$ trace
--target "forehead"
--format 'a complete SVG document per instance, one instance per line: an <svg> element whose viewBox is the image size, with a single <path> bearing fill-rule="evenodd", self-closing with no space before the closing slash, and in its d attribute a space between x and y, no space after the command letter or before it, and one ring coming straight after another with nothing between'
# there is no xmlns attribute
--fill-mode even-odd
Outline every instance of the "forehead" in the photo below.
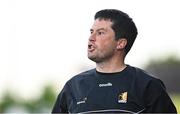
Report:
<svg viewBox="0 0 180 114"><path fill-rule="evenodd" d="M107 20L103 19L96 19L94 22L94 23L92 27L92 29L98 29L102 28L107 29L111 29L112 23L112 21L108 19L109 20L105 19Z"/></svg>

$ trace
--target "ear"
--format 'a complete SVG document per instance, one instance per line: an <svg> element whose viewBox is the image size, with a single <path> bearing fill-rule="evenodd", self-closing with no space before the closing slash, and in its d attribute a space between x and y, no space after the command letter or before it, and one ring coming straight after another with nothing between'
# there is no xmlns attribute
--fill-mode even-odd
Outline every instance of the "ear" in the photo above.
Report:
<svg viewBox="0 0 180 114"><path fill-rule="evenodd" d="M120 38L117 42L117 49L119 50L124 49L127 44L127 39L123 38Z"/></svg>

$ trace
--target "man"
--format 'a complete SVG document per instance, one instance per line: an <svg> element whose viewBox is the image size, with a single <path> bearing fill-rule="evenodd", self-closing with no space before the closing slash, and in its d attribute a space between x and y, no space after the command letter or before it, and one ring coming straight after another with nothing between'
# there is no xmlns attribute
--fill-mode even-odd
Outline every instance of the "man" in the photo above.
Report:
<svg viewBox="0 0 180 114"><path fill-rule="evenodd" d="M79 74L75 76L67 82L62 90L59 95L52 111L52 113L117 113L139 113L144 112L150 113L154 112L159 113L159 112L172 113L176 113L176 109L173 103L167 93L164 86L162 81L158 79L151 76L144 71L138 68L125 64L124 61L125 57L131 48L136 38L137 34L137 29L132 19L125 13L118 10L112 9L106 9L100 11L95 14L95 20L93 25L90 30L91 34L89 38L88 47L88 58L96 63L96 68Z"/></svg>

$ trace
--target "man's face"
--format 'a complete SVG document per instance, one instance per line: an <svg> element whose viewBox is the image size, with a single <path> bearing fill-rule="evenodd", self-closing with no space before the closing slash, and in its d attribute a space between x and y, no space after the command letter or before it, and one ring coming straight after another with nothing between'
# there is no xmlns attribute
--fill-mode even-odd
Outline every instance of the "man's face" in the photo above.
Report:
<svg viewBox="0 0 180 114"><path fill-rule="evenodd" d="M114 56L116 50L117 42L115 39L115 34L112 28L111 29L112 22L109 20L108 20L100 19L102 20L96 19L90 31L91 33L90 38L89 36L88 47L88 58L97 63L109 60L110 59Z"/></svg>

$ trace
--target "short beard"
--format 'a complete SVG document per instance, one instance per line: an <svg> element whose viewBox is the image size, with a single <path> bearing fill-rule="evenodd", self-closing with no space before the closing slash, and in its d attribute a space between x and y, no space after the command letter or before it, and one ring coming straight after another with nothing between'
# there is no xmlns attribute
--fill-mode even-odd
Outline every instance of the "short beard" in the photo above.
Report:
<svg viewBox="0 0 180 114"><path fill-rule="evenodd" d="M88 56L88 58L96 63L101 63L107 61L112 57L113 57L113 53L109 53L109 54L98 56Z"/></svg>
<svg viewBox="0 0 180 114"><path fill-rule="evenodd" d="M93 57L88 57L89 59L96 63L101 63L103 60L99 58Z"/></svg>

